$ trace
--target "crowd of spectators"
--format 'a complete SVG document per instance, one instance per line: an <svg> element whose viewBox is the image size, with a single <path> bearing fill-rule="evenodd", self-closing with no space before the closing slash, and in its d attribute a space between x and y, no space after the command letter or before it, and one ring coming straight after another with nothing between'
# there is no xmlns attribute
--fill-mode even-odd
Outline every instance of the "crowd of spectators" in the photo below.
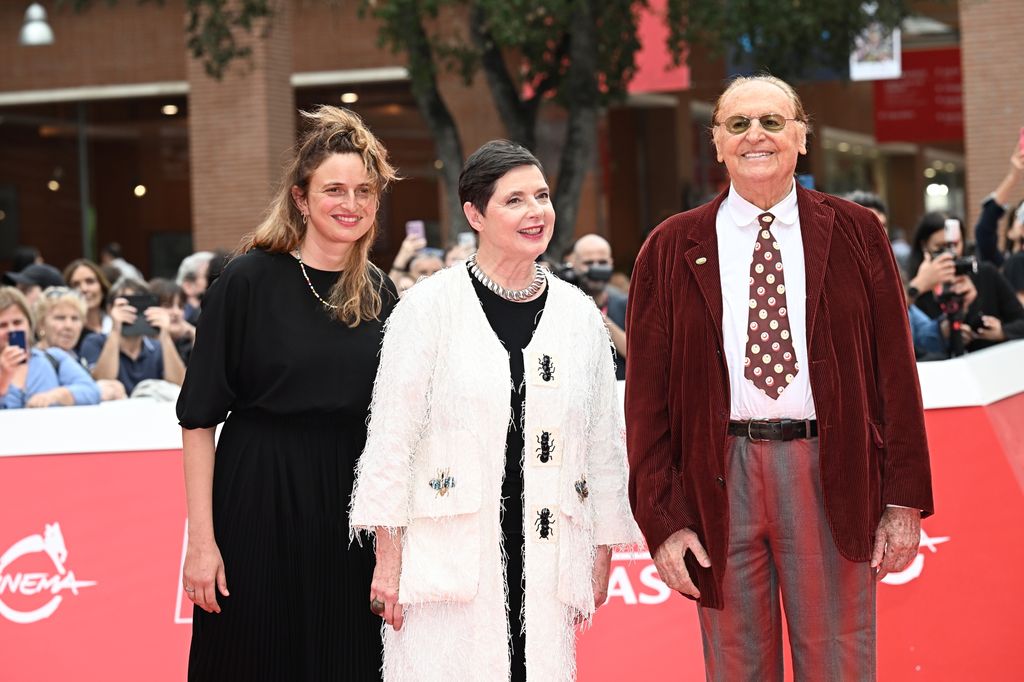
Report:
<svg viewBox="0 0 1024 682"><path fill-rule="evenodd" d="M102 264L79 258L70 263L61 271L46 262L33 247L19 247L0 288L0 409L94 404L102 401L144 396L174 401L183 380L209 275L219 272L227 255L201 251L183 259L175 279L155 278L145 282L139 269L124 259L118 244L109 244L101 251Z"/></svg>
<svg viewBox="0 0 1024 682"><path fill-rule="evenodd" d="M961 217L945 212L928 212L920 219L911 241L904 246L899 244L899 232L889 229L894 236L893 249L904 278L909 318L918 360L940 360L989 347L1005 341L1024 338L1024 201L1011 205L1013 194L1024 177L1024 153L1017 149L1011 157L1007 175L984 201L973 234L973 249L966 241L968 235ZM872 210L883 225L887 227L887 211L884 203L874 194L858 191L846 197Z"/></svg>
<svg viewBox="0 0 1024 682"><path fill-rule="evenodd" d="M85 404L142 396L173 400L184 378L205 291L228 259L227 253L197 252L182 260L175 279L156 278L146 281L137 267L127 261L117 243L102 248L100 264L80 257L59 270L45 261L37 248L18 247L0 288L0 409ZM905 280L908 313L918 360L944 359L1024 336L1024 200L1011 203L1024 177L1024 152L1013 153L1006 176L984 201L969 244L961 217L941 212L925 213L908 242L902 229L889 225L885 203L871 192L855 191L846 197L872 210L892 237L893 252ZM615 269L609 242L591 233L578 239L558 260L542 263L556 275L581 287L603 314L612 343L617 375L622 379L627 355L624 312L629 288L629 276ZM447 250L429 246L422 232L412 231L403 241L388 273L401 293L443 268L462 263L475 251L475 234L465 233Z"/></svg>

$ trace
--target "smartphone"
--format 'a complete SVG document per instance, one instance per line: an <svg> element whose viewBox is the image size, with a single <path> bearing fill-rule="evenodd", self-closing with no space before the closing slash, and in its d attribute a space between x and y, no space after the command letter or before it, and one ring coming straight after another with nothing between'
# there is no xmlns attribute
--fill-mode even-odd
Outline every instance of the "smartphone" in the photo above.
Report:
<svg viewBox="0 0 1024 682"><path fill-rule="evenodd" d="M157 336L160 330L149 324L144 315L144 311L150 307L158 306L159 302L157 296L151 294L125 295L129 305L133 306L137 312L137 317L134 323L130 325L123 325L121 334L127 337L148 336Z"/></svg>
<svg viewBox="0 0 1024 682"><path fill-rule="evenodd" d="M27 352L27 345L26 332L23 330L13 330L8 332L8 344L10 345L19 347ZM26 362L24 359L22 362Z"/></svg>
<svg viewBox="0 0 1024 682"><path fill-rule="evenodd" d="M457 236L457 244L461 247L475 248L476 244L476 237L474 232L460 232Z"/></svg>
<svg viewBox="0 0 1024 682"><path fill-rule="evenodd" d="M414 235L425 239L425 223L421 220L411 220L406 222L405 227L407 236L412 236Z"/></svg>
<svg viewBox="0 0 1024 682"><path fill-rule="evenodd" d="M946 219L944 225L944 238L947 243L959 243L961 240L960 220L952 219Z"/></svg>

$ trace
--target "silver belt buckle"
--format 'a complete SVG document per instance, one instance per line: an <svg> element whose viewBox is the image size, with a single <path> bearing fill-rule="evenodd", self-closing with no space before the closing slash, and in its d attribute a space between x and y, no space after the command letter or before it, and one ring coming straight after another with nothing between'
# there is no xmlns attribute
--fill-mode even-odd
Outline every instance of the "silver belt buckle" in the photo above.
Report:
<svg viewBox="0 0 1024 682"><path fill-rule="evenodd" d="M758 439L753 437L751 431L751 426L756 422L761 423L765 423L769 420L756 420L752 419L748 420L747 431L747 435L748 439L752 442L766 442L771 439Z"/></svg>

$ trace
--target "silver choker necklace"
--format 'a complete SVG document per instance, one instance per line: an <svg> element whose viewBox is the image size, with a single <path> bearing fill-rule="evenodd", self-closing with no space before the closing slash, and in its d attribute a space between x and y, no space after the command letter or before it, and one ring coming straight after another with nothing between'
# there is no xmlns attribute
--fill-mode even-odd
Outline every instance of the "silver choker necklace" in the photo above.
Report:
<svg viewBox="0 0 1024 682"><path fill-rule="evenodd" d="M535 275L531 283L523 289L513 290L506 289L492 280L479 266L476 260L475 252L467 261L467 266L470 272L478 281L495 294L504 299L515 302L522 302L535 296L542 288L546 281L545 270L538 264L534 262Z"/></svg>

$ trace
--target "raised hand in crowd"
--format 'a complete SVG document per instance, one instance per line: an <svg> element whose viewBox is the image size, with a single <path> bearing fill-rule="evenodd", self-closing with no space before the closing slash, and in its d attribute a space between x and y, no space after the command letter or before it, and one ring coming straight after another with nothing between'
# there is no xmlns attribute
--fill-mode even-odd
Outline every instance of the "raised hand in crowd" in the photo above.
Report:
<svg viewBox="0 0 1024 682"><path fill-rule="evenodd" d="M910 282L911 286L922 292L930 291L941 284L955 280L955 266L953 253L945 252L934 258L927 250L915 276ZM959 279L967 279L965 276Z"/></svg>
<svg viewBox="0 0 1024 682"><path fill-rule="evenodd" d="M5 394L9 386L15 378L20 369L24 367L28 356L26 351L19 346L7 345L0 350L0 394Z"/></svg>
<svg viewBox="0 0 1024 682"><path fill-rule="evenodd" d="M408 270L409 264L418 251L426 247L427 243L426 238L414 233L406 236L401 245L398 252L395 257L389 274L396 283Z"/></svg>

